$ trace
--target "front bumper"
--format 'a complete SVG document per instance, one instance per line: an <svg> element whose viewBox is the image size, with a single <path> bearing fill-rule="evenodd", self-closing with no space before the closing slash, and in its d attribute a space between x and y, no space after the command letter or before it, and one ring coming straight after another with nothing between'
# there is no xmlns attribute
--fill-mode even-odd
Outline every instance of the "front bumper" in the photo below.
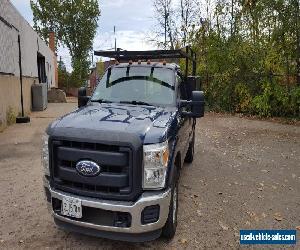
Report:
<svg viewBox="0 0 300 250"><path fill-rule="evenodd" d="M144 192L138 200L134 202L102 200L88 197L84 197L71 194L56 190L51 189L45 179L45 188L49 190L50 198L49 208L55 220L56 224L72 231L79 231L81 228L80 232L97 236L116 239L127 240L131 241L130 237L123 237L132 235L135 241L144 241L143 239L139 240L138 235L144 236L145 240L150 240L158 237L162 228L166 223L168 215L171 196L170 188L165 191L157 192ZM94 224L90 222L79 221L68 217L63 216L55 212L52 207L51 202L54 198L60 200L67 197L71 197L80 199L83 207L88 207L110 211L130 213L131 217L131 223L130 227L120 227ZM159 217L156 222L147 224L142 224L142 212L145 207L159 205ZM147 234L151 232L155 232L152 237ZM110 237L110 233L112 233Z"/></svg>

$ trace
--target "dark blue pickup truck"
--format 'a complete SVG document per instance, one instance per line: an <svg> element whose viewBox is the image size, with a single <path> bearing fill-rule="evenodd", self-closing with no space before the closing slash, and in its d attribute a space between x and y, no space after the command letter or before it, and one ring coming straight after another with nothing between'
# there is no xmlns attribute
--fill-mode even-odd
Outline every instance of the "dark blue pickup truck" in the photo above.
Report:
<svg viewBox="0 0 300 250"><path fill-rule="evenodd" d="M184 75L178 65L165 62L152 62L148 59L169 58L185 58L187 64L192 61L193 73L195 73L195 56L188 51L176 50L171 51L125 52L117 51L114 57L126 64L116 61L115 65L109 67L95 89L91 97L86 96L86 91L83 87L79 90L78 109L51 123L45 133L42 160L44 171L44 186L49 208L57 225L67 230L107 238L128 241L148 241L163 236L171 239L176 232L178 204L178 181L183 162L193 162L196 118L204 116L204 97L202 91L196 91L197 76L188 76L189 64ZM98 55L108 56L106 52L98 52ZM126 59L136 59L135 63Z"/></svg>

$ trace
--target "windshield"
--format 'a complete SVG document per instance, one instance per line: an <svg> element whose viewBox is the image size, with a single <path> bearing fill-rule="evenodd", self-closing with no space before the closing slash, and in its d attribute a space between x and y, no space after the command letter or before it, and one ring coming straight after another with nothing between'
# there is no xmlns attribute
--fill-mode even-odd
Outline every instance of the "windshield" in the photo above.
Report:
<svg viewBox="0 0 300 250"><path fill-rule="evenodd" d="M136 67L132 66L130 67L121 67L111 68L107 70L103 77L99 82L90 101L109 102L115 102L139 104L145 104L162 106L175 104L175 91L174 81L175 75L173 70L165 68L145 67Z"/></svg>

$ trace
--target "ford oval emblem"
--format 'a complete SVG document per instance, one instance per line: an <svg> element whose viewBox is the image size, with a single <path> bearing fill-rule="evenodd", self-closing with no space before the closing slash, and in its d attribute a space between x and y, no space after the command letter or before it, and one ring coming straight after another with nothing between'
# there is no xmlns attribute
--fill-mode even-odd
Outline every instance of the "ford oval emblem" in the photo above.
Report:
<svg viewBox="0 0 300 250"><path fill-rule="evenodd" d="M84 176L91 177L97 176L100 172L101 168L100 167L97 163L91 161L85 160L81 161L79 161L76 165L76 169L78 173Z"/></svg>

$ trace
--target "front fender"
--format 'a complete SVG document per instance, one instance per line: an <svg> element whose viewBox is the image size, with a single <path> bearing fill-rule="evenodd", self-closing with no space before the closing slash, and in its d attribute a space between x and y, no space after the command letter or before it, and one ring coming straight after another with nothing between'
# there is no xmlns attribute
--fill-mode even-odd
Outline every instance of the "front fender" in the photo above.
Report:
<svg viewBox="0 0 300 250"><path fill-rule="evenodd" d="M181 157L180 154L180 152L177 146L178 141L178 137L176 136L173 140L169 142L170 153L170 157L167 174L166 187L172 187L172 185L177 178L179 177L180 167L175 165L176 158L177 156ZM180 164L181 161L180 160L178 164Z"/></svg>

